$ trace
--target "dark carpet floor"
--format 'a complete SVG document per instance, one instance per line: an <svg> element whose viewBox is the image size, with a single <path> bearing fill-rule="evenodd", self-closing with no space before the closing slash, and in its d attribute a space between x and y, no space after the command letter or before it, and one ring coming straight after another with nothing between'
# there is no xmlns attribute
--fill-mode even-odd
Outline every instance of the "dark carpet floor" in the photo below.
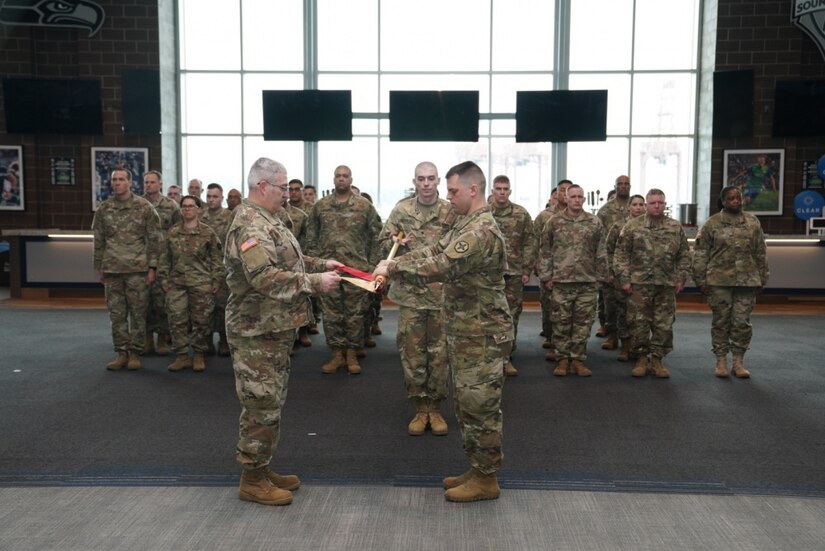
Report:
<svg viewBox="0 0 825 551"><path fill-rule="evenodd" d="M675 328L675 351L666 359L673 376L668 380L630 378L630 364L615 362L615 353L600 350L601 338L590 339L592 378L554 378L540 346L538 312L523 314L515 362L520 376L506 380L504 393L505 457L501 478L505 486L519 487L723 493L744 492L825 495L825 376L821 361L823 316L754 316L754 349L747 357L752 380L717 380L713 375L714 358L709 350L709 315L680 313ZM103 311L0 309L4 348L0 362L0 485L103 484L235 484L238 470L233 458L239 410L229 358L208 358L206 373L170 373L165 369L172 357L146 357L141 372L107 372L103 367L112 356L107 313ZM337 484L361 483L412 485L437 485L443 475L462 472L466 467L450 403L444 409L451 431L447 437L409 437L405 430L412 413L405 400L400 365L395 347L396 311L385 308L379 345L363 362L363 375L321 375L320 366L329 357L321 335L295 355L275 470L299 473L304 479Z"/></svg>

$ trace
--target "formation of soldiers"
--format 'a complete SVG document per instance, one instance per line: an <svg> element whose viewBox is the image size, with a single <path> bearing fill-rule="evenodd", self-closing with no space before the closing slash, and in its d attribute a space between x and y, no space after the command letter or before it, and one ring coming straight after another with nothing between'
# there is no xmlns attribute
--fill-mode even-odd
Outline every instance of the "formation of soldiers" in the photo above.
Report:
<svg viewBox="0 0 825 551"><path fill-rule="evenodd" d="M555 363L554 376L592 376L585 352L601 299L604 306L603 349L618 350L618 361L634 360L631 376L670 377L663 359L672 350L676 297L691 275L713 309L712 334L717 377L728 377L727 355L732 353L734 377L749 378L743 358L751 339L750 313L769 276L764 238L757 218L741 211L742 197L737 187L722 190L723 211L711 217L698 234L694 261L681 225L665 215L666 195L659 188L631 197L628 176L617 177L614 196L595 214L584 211L584 189L568 180L560 182L546 208L533 220L525 208L510 202L510 181L505 175L494 177L489 198L483 172L471 161L454 166L447 174L447 202L439 197L437 166L422 161L414 169L414 195L398 202L384 225L370 201L356 192L349 166L335 168L333 192L315 202L315 188L287 178L284 166L262 158L249 171L247 200L231 189L224 210L222 186L210 183L203 208L201 182L193 179L179 204L161 195L162 176L154 170L146 174L144 199L133 195L128 170L112 171L113 196L102 204L94 217L95 265L105 286L116 356L106 369L140 369L140 354L166 352L169 333L177 356L169 370L205 369L204 357L214 350L214 333L218 333L218 354L232 355L242 413L237 457L243 468L240 498L267 504L288 504L301 481L294 475L280 476L267 468L277 442L292 353L296 345L309 346L320 316L332 358L320 368L325 375L342 369L357 376L378 321L368 315L374 304L371 295L352 285L339 285L341 264L389 281L389 298L399 306L397 342L407 396L414 412L407 428L409 435L446 435L449 429L439 407L452 387L462 444L472 468L462 475L444 478L445 497L455 502L498 498L496 475L502 461L500 400L504 377L519 374L512 362L525 285L534 273L539 279L545 359ZM169 198L182 195L179 186L169 186ZM396 258L383 260L394 249Z"/></svg>

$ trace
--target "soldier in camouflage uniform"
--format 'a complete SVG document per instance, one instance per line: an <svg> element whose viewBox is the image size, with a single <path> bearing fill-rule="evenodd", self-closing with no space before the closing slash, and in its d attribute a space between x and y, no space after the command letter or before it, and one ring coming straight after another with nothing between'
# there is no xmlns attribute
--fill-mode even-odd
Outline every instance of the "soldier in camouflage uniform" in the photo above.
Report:
<svg viewBox="0 0 825 551"><path fill-rule="evenodd" d="M415 436L422 435L429 424L433 434L446 435L449 429L440 412L440 402L446 398L448 390L448 372L442 310L442 283L399 280L389 287L389 298L399 306L397 340L408 399L417 411L408 425L408 433ZM415 167L413 183L417 194L397 202L386 223L379 243L388 255L399 232L404 232L396 258L402 259L417 250L435 245L451 227L455 220L450 203L438 197L437 187L440 181L436 166L429 162L422 162Z"/></svg>
<svg viewBox="0 0 825 551"><path fill-rule="evenodd" d="M276 214L282 222L290 231L296 239L303 250L306 249L306 223L308 216L304 211L291 205L285 198L282 208ZM306 347L311 346L312 343L308 336L308 326L299 328L296 340L296 344L300 344ZM294 184L290 183L290 189Z"/></svg>
<svg viewBox="0 0 825 551"><path fill-rule="evenodd" d="M509 268L505 274L505 292L514 324L514 340L509 359L505 366L505 376L516 376L518 372L512 363L512 356L516 348L518 323L522 309L524 285L528 282L536 260L536 240L533 231L533 221L525 208L510 201L511 190L509 177L500 174L493 179L493 192L492 213L506 241L508 264Z"/></svg>
<svg viewBox="0 0 825 551"><path fill-rule="evenodd" d="M167 192L167 197L172 200L179 205L182 198L182 192L180 187L173 184L168 187Z"/></svg>
<svg viewBox="0 0 825 551"><path fill-rule="evenodd" d="M222 186L216 183L212 183L207 186L207 208L201 211L201 221L207 225L214 231L223 250L227 233L233 217L232 211L222 208L223 196ZM228 298L229 291L224 277L214 299L215 304L212 316L211 327L206 338L206 354L215 354L213 333L217 332L219 336L218 356L229 356L229 350L225 327L225 308Z"/></svg>
<svg viewBox="0 0 825 551"><path fill-rule="evenodd" d="M553 216L565 210L567 206L566 191L573 182L569 180L561 180L551 195L550 203L544 210L539 213L533 223L533 231L536 240L535 247L537 261L535 270L538 274L538 257L540 253L546 222ZM556 361L556 352L552 343L552 302L551 298L553 294L539 285L539 295L542 317L542 332L545 337L542 347L548 350L545 357L546 361ZM552 197L555 193L555 201Z"/></svg>
<svg viewBox="0 0 825 551"><path fill-rule="evenodd" d="M315 187L311 185L304 186L303 182L298 179L294 179L289 182L289 204L294 207L298 208L308 215L315 201ZM320 305L319 300L315 297L311 297L312 309L314 320L310 321L306 329L306 334L318 334L317 323L321 316ZM306 341L301 342L308 347L311 343L307 336ZM305 247L304 242L301 247Z"/></svg>
<svg viewBox="0 0 825 551"><path fill-rule="evenodd" d="M166 308L166 298L164 290L166 283L159 272L157 281L150 286L150 298L147 316L146 342L144 348L144 353L149 354L156 350L158 355L168 355L169 326ZM163 239L172 226L182 221L181 211L177 203L173 200L162 195L162 176L160 172L155 170L150 170L144 176L144 198L154 206L159 216ZM157 334L157 348L154 347L154 334ZM159 250L163 249L162 242Z"/></svg>
<svg viewBox="0 0 825 551"><path fill-rule="evenodd" d="M508 269L504 239L485 201L485 179L480 167L469 161L451 168L447 175L448 197L457 215L462 215L447 235L435 245L414 250L397 260L381 262L374 273L395 278L400 282L415 282L420 285L436 281L443 281L443 307L448 359L456 412L461 432L464 451L470 461L471 469L460 476L444 478L445 498L451 501L472 501L497 498L500 492L496 477L502 461L502 428L501 397L503 382L503 368L512 346L513 325L504 290L504 273Z"/></svg>
<svg viewBox="0 0 825 551"><path fill-rule="evenodd" d="M288 190L286 170L280 163L262 157L255 162L248 175L249 196L237 208L227 236L224 261L230 293L227 309L226 327L233 360L237 395L241 405L239 436L236 458L243 468L239 491L239 499L271 505L284 505L292 502L292 491L300 487L300 480L295 475L281 476L271 471L268 467L279 440L281 413L287 394L291 350L297 328L305 325L309 315L309 295L331 292L341 279L334 271L311 274L307 271L335 270L341 263L303 256L298 242L276 215Z"/></svg>
<svg viewBox="0 0 825 551"><path fill-rule="evenodd" d="M289 203L292 207L297 208L308 214L311 209L312 205L303 199L303 182L298 179L292 179L289 183Z"/></svg>
<svg viewBox="0 0 825 551"><path fill-rule="evenodd" d="M160 246L162 239L158 214L148 201L131 193L132 175L127 169L116 169L111 172L112 195L97 208L92 225L94 236L94 266L105 289L106 301L110 316L114 349L118 356L105 367L112 371L125 366L133 370L140 368L139 354L143 353L146 333L146 315L149 298L149 286L155 281Z"/></svg>
<svg viewBox="0 0 825 551"><path fill-rule="evenodd" d="M227 204L227 210L232 211L242 202L242 196L239 190L233 188L228 191L226 200Z"/></svg>
<svg viewBox="0 0 825 551"><path fill-rule="evenodd" d="M340 166L335 169L335 192L314 203L307 222L307 246L309 255L345 259L348 266L365 272L377 263L377 242L382 226L375 208L366 200L351 192L352 174L348 166ZM333 355L332 359L322 367L322 373L334 373L338 368L346 367L350 374L358 374L362 371L355 353L364 346L364 321L371 294L348 283L340 286L335 292L321 297L325 337Z"/></svg>
<svg viewBox="0 0 825 551"><path fill-rule="evenodd" d="M711 333L713 352L716 356L716 377L728 377L727 354L732 353L732 371L737 378L747 378L751 375L744 365L743 357L749 347L752 335L750 316L756 301L756 296L767 283L769 276L765 239L758 218L742 211L743 198L740 190L733 185L723 189L721 194L724 210L710 217L697 234L694 253L693 276L695 283L706 296L713 313Z"/></svg>
<svg viewBox="0 0 825 551"><path fill-rule="evenodd" d="M630 179L623 174L615 179L615 196L606 202L599 210L597 214L606 232L610 231L616 223L621 222L620 228L630 217ZM600 296L603 303L604 313L604 333L607 337L606 341L601 345L602 349L613 350L619 347L618 334L618 314L620 306L618 302L622 293L612 285L606 285L600 291Z"/></svg>
<svg viewBox="0 0 825 551"><path fill-rule="evenodd" d="M614 260L614 269L618 284L628 297L627 315L632 341L632 351L637 358L631 373L634 377L643 377L649 372L659 378L669 378L669 371L661 361L673 348L673 326L676 310L676 295L683 289L690 270L690 253L684 231L677 221L663 215L666 205L664 192L652 188L646 195L646 214L626 223L620 233Z"/></svg>
<svg viewBox="0 0 825 551"><path fill-rule="evenodd" d="M609 284L602 289L612 288L611 294L615 295L615 313L617 334L621 342L621 349L617 357L617 361L628 361L630 357L631 336L627 318L627 295L618 287L614 267L615 252L621 230L627 221L620 219L608 231L605 243L610 277ZM645 213L645 198L640 195L634 195L630 197L629 206L630 219L636 218Z"/></svg>
<svg viewBox="0 0 825 551"><path fill-rule="evenodd" d="M597 302L597 284L609 280L604 240L604 229L597 216L583 211L584 193L581 187L575 184L568 187L566 194L567 209L547 221L541 241L542 247L539 253L539 278L544 288L552 293L552 314L553 342L558 354L558 361L553 373L558 376L574 373L583 377L591 376L592 372L583 362L586 358L587 343L596 314Z"/></svg>
<svg viewBox="0 0 825 551"><path fill-rule="evenodd" d="M199 372L205 370L204 356L207 334L211 334L211 326L216 294L225 280L222 259L222 247L216 234L208 225L199 221L201 201L194 196L187 195L182 198L181 207L184 220L168 230L159 267L159 279L164 282L167 308L173 344L177 357L168 369L174 372L189 368ZM191 346L193 358L188 357Z"/></svg>

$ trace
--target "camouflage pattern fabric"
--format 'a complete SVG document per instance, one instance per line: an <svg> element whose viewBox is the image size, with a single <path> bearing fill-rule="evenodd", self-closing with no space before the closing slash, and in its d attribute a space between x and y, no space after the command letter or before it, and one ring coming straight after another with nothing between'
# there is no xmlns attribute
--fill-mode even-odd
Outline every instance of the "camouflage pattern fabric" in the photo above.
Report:
<svg viewBox="0 0 825 551"><path fill-rule="evenodd" d="M620 220L609 227L605 240L605 246L608 263L609 274L611 283L600 288L604 303L604 326L608 335L616 335L623 338L628 336L627 331L626 308L626 296L617 285L613 264L615 256L615 251L621 229L626 222L625 218Z"/></svg>
<svg viewBox="0 0 825 551"><path fill-rule="evenodd" d="M629 211L630 200L628 199L624 202L619 202L613 197L598 210L597 215L604 227L608 229L613 227L613 225L620 222L625 223L630 219L630 209Z"/></svg>
<svg viewBox="0 0 825 551"><path fill-rule="evenodd" d="M146 282L146 272L142 273L106 273L105 278L105 296L110 318L113 343L115 352L130 352L143 353L145 344L146 328L146 312L148 305L148 297L149 291Z"/></svg>
<svg viewBox="0 0 825 551"><path fill-rule="evenodd" d="M225 246L226 238L234 213L228 209L222 208L213 214L208 209L201 215L201 221L208 225L216 234L223 250ZM211 331L225 334L225 309L229 294L229 290L224 276L221 282L218 292L214 295L215 305L213 312L211 326Z"/></svg>
<svg viewBox="0 0 825 551"><path fill-rule="evenodd" d="M446 398L448 390L448 364L442 311L438 310L422 309L400 306L398 316L398 328L396 340L402 366L407 397L414 402L425 399L438 403Z"/></svg>
<svg viewBox="0 0 825 551"><path fill-rule="evenodd" d="M182 214L178 204L173 200L159 193L157 202L153 201L144 195L143 198L147 200L155 209L159 216L161 229L164 233L174 225L183 221Z"/></svg>
<svg viewBox="0 0 825 551"><path fill-rule="evenodd" d="M159 272L156 281L150 286L149 303L147 313L147 330L150 335L154 333L165 334L169 332L168 318L165 304L166 300L164 288L164 282ZM183 220L179 205L173 200L159 193L157 201L152 201L147 195L143 196L155 209L159 216L161 230L164 237L170 228Z"/></svg>
<svg viewBox="0 0 825 551"><path fill-rule="evenodd" d="M304 211L287 203L276 215L282 222L292 233L302 248L302 250L306 248L306 224L308 216Z"/></svg>
<svg viewBox="0 0 825 551"><path fill-rule="evenodd" d="M514 337L512 343L512 349L510 352L510 357L515 351L517 346L518 322L523 309L523 304L524 284L522 283L520 275L505 275L504 280L505 284L504 291L507 302L513 321Z"/></svg>
<svg viewBox="0 0 825 551"><path fill-rule="evenodd" d="M173 283L167 287L166 300L172 344L177 354L186 354L190 347L195 352L203 353L207 350L205 340L211 332L211 320L215 302L212 284L196 286L179 286Z"/></svg>
<svg viewBox="0 0 825 551"><path fill-rule="evenodd" d="M711 286L707 288L707 301L713 313L711 331L713 354L718 355L725 355L729 352L743 354L749 349L752 336L752 325L750 321L750 316L756 303L757 288L741 286Z"/></svg>
<svg viewBox="0 0 825 551"><path fill-rule="evenodd" d="M565 283L607 281L609 276L604 241L604 228L596 216L583 211L575 218L566 210L561 213L548 219L542 236L538 264L538 276L543 283L548 281Z"/></svg>
<svg viewBox="0 0 825 551"><path fill-rule="evenodd" d="M541 241L547 220L554 215L565 210L561 205L556 204L541 211L533 222L533 230L535 241L534 249L535 251L536 265L533 270L538 274L538 261L541 249ZM552 306L552 294L541 285L539 287L539 299L541 310L542 331L549 340L552 336L552 322L551 318Z"/></svg>
<svg viewBox="0 0 825 551"><path fill-rule="evenodd" d="M233 212L228 209L222 208L213 213L207 208L202 214L200 220L211 228L215 232L222 247L224 247L227 234L233 218Z"/></svg>
<svg viewBox="0 0 825 551"><path fill-rule="evenodd" d="M555 283L552 289L552 322L553 332L552 341L559 358L577 359L583 361L587 358L586 349L592 326L596 316L597 291L595 283L584 282L582 283Z"/></svg>
<svg viewBox="0 0 825 551"><path fill-rule="evenodd" d="M668 285L633 284L633 293L627 298L627 313L632 353L639 355L651 354L663 358L673 349L673 333L672 328L676 315L676 302L674 288Z"/></svg>
<svg viewBox="0 0 825 551"><path fill-rule="evenodd" d="M127 201L118 201L113 195L98 207L91 226L94 233L94 269L106 273L128 273L147 272L150 267L155 268L158 264L160 248L163 239L158 214L149 202L133 194Z"/></svg>
<svg viewBox="0 0 825 551"><path fill-rule="evenodd" d="M236 385L236 393L241 405L241 412L239 424L239 439L236 452L236 459L244 469L256 469L269 464L279 442L281 415L286 399L290 369L290 353L295 337L294 328L251 337L244 337L230 333L229 342Z"/></svg>

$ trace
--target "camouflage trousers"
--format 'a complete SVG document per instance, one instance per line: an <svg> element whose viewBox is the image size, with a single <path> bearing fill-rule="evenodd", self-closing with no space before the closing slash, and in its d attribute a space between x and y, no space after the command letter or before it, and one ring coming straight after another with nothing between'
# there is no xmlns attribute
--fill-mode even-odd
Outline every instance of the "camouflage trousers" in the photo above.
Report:
<svg viewBox="0 0 825 551"><path fill-rule="evenodd" d="M236 452L236 459L244 469L255 469L269 464L278 444L280 433L281 412L287 397L287 389L290 370L290 353L295 337L295 330L288 330L252 337L228 336L235 377L236 393L241 405L241 413L239 421L239 439Z"/></svg>
<svg viewBox="0 0 825 551"><path fill-rule="evenodd" d="M397 339L396 340L404 376L404 381L408 399L416 403L422 399L440 402L448 395L448 371L446 345L444 334L443 313L439 310L430 310L399 306Z"/></svg>
<svg viewBox="0 0 825 551"><path fill-rule="evenodd" d="M502 448L503 418L501 403L503 380L503 369L512 345L509 341L497 343L492 336L476 336L468 337L447 335L446 339L451 378L454 394L455 411L461 433L463 450L473 468L485 474L494 473L500 469L503 456Z"/></svg>
<svg viewBox="0 0 825 551"><path fill-rule="evenodd" d="M504 278L505 286L504 291L510 312L513 319L514 337L510 354L511 355L515 352L517 339L518 326L518 322L523 309L523 302L524 286L521 280L521 275L506 275Z"/></svg>
<svg viewBox="0 0 825 551"><path fill-rule="evenodd" d="M552 290L553 309L552 313L553 343L559 357L585 361L587 344L596 315L598 293L595 284L591 282L582 283L554 283Z"/></svg>
<svg viewBox="0 0 825 551"><path fill-rule="evenodd" d="M211 328L207 335L210 335L215 332L223 335L226 333L225 326L225 308L228 300L229 292L225 279L221 284L221 286L218 291L214 296L214 307L211 322Z"/></svg>
<svg viewBox="0 0 825 551"><path fill-rule="evenodd" d="M346 282L342 282L340 286L333 292L319 297L323 314L323 327L327 345L333 349L342 348L355 349L364 346L364 322L371 294Z"/></svg>
<svg viewBox="0 0 825 551"><path fill-rule="evenodd" d="M708 286L707 302L713 312L711 333L712 341L712 349L715 355L723 355L730 352L743 354L749 347L752 335L752 326L750 322L750 316L756 302L756 287Z"/></svg>
<svg viewBox="0 0 825 551"><path fill-rule="evenodd" d="M606 310L605 297L603 292L603 288L598 290L597 307L597 315L600 325L606 327Z"/></svg>
<svg viewBox="0 0 825 551"><path fill-rule="evenodd" d="M140 353L144 351L146 332L146 316L149 299L149 288L146 282L146 272L122 274L105 273L105 296L110 318L114 351L119 352L125 352L132 351Z"/></svg>
<svg viewBox="0 0 825 551"><path fill-rule="evenodd" d="M552 292L548 290L542 285L540 283L539 290L539 299L541 310L542 331L547 339L552 339Z"/></svg>
<svg viewBox="0 0 825 551"><path fill-rule="evenodd" d="M632 294L628 297L627 306L627 316L630 332L633 352L640 355L651 354L660 358L666 356L673 348L673 333L672 329L675 319L676 303L674 286L632 284Z"/></svg>
<svg viewBox="0 0 825 551"><path fill-rule="evenodd" d="M621 336L620 325L625 325L625 334L626 332L626 319L621 320L622 316L626 318L626 301L623 299L627 296L621 290L616 288L612 283L601 288L601 296L603 297L604 309L604 326L608 336L614 335Z"/></svg>
<svg viewBox="0 0 825 551"><path fill-rule="evenodd" d="M166 294L160 281L156 279L149 289L149 302L147 312L147 321L146 326L148 334L157 333L162 333L169 334L169 329L168 318L166 308Z"/></svg>
<svg viewBox="0 0 825 551"><path fill-rule="evenodd" d="M378 323L380 316L381 308L384 294L370 294L367 308L364 319L365 336L370 334L371 329L374 324Z"/></svg>
<svg viewBox="0 0 825 551"><path fill-rule="evenodd" d="M173 347L178 354L187 353L190 347L195 352L202 353L206 351L206 339L210 333L210 325L215 302L215 297L211 290L211 284L192 287L169 285L166 295L166 302Z"/></svg>

